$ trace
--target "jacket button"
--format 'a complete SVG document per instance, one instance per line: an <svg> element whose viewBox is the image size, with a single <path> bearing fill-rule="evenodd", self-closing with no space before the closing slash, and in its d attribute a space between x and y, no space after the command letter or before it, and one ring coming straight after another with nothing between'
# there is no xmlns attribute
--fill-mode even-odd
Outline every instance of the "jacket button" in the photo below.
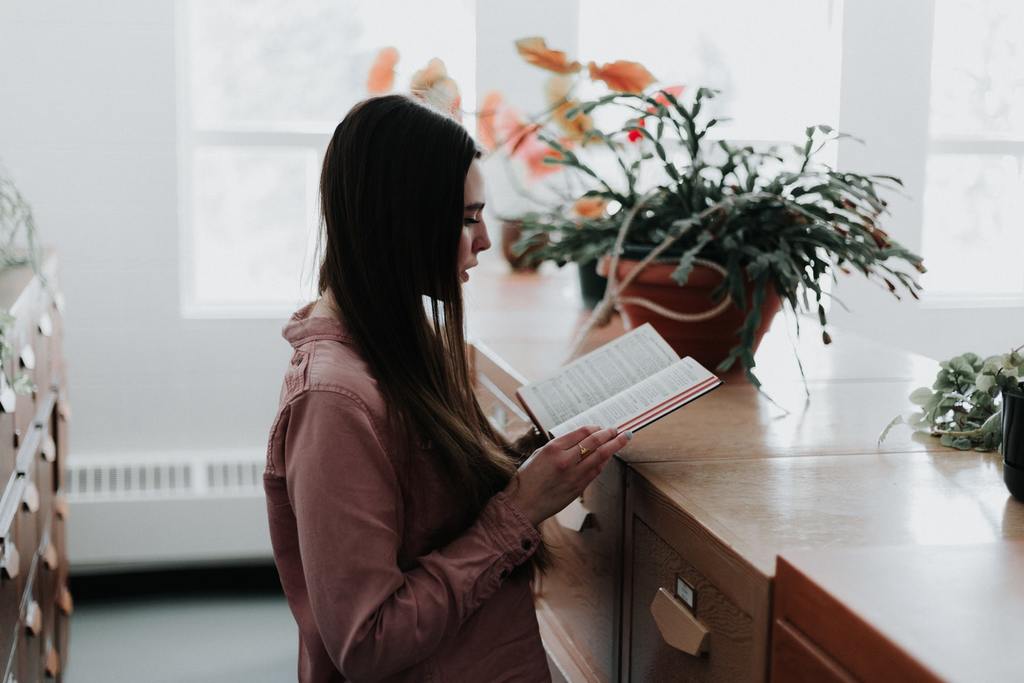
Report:
<svg viewBox="0 0 1024 683"><path fill-rule="evenodd" d="M292 360L292 365L297 366L301 364L302 360L302 356L300 355L296 355Z"/></svg>
<svg viewBox="0 0 1024 683"><path fill-rule="evenodd" d="M521 547L525 550L530 550L532 547L532 541L528 539L524 539L521 544Z"/></svg>

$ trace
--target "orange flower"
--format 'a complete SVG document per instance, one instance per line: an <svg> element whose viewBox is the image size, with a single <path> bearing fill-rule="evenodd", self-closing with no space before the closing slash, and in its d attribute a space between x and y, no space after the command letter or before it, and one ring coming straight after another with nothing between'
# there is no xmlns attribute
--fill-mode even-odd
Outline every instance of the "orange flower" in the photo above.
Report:
<svg viewBox="0 0 1024 683"><path fill-rule="evenodd" d="M608 201L600 197L582 197L575 202L573 206L573 212L580 217L587 219L594 219L599 218L604 214Z"/></svg>
<svg viewBox="0 0 1024 683"><path fill-rule="evenodd" d="M441 111L447 113L457 120L461 120L461 97L457 85L454 80L449 77L444 62L437 58L432 58L425 68L414 73L411 81L410 88L414 96Z"/></svg>
<svg viewBox="0 0 1024 683"><path fill-rule="evenodd" d="M625 93L640 93L657 79L644 67L636 62L620 60L599 67L593 62L589 62L589 74L591 79L604 81L613 90Z"/></svg>
<svg viewBox="0 0 1024 683"><path fill-rule="evenodd" d="M654 100L665 107L669 107L670 103L666 95L666 93L676 99L680 98L686 87L682 85L675 85L661 88L654 94ZM649 111L653 113L654 109L650 107Z"/></svg>
<svg viewBox="0 0 1024 683"><path fill-rule="evenodd" d="M390 91L393 87L395 74L394 69L399 59L399 52L393 47L385 47L379 51L369 71L367 82L367 92L372 95L379 95Z"/></svg>
<svg viewBox="0 0 1024 683"><path fill-rule="evenodd" d="M547 48L545 39L541 37L529 37L517 40L515 44L518 52L529 63L547 70L562 74L578 72L581 68L581 64L576 61L569 63L565 52Z"/></svg>
<svg viewBox="0 0 1024 683"><path fill-rule="evenodd" d="M502 95L497 91L491 91L484 98L479 109L477 117L477 128L479 141L483 147L490 151L498 146L498 139L496 127L496 119L503 100Z"/></svg>
<svg viewBox="0 0 1024 683"><path fill-rule="evenodd" d="M562 158L561 154L546 144L534 135L527 139L525 143L519 148L519 156L525 161L529 177L534 180L547 175L558 172L562 169L562 165L545 163L545 159L557 160Z"/></svg>
<svg viewBox="0 0 1024 683"><path fill-rule="evenodd" d="M572 119L567 117L568 112L580 103L576 100L570 99L569 94L574 80L563 75L555 75L550 78L545 87L548 103L556 108L551 112L552 119L566 134L571 141L583 141L586 137L586 133L593 129L592 117L579 111Z"/></svg>

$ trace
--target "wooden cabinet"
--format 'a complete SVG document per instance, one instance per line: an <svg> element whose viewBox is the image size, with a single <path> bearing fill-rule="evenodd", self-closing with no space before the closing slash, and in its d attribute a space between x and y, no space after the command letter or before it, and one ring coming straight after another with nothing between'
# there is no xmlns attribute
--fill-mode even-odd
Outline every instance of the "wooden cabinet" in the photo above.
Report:
<svg viewBox="0 0 1024 683"><path fill-rule="evenodd" d="M808 401L785 331L775 325L757 355L759 373L775 404L734 373L721 388L648 427L624 450L562 522L546 521L543 532L557 552L554 570L538 584L537 606L542 637L558 672L569 681L765 681L770 675L781 681L930 680L921 672L942 670L930 660L949 660L947 680L1015 680L1024 666L1013 642L994 650L996 629L958 644L956 623L979 623L973 604L1002 615L1001 633L1016 635L1024 609L1016 600L1000 602L995 578L1007 581L1003 591L1019 595L1024 562L1013 581L994 561L977 572L963 571L916 603L889 602L902 610L859 621L836 610L851 603L884 610L869 593L870 580L818 585L817 594L835 599L803 611L821 619L814 624L786 614L782 570L776 580L776 559L804 549L848 549L864 558L884 558L892 547L926 559L938 546L958 544L983 552L1024 537L1024 505L1006 495L998 454L951 452L934 439L897 428L882 445L877 438L891 418L906 411L909 392L934 380L935 362L847 335L828 348L808 334L799 344L811 394ZM477 389L496 409L501 426L524 425L513 395L519 384L551 374L561 362L581 319L573 301L551 296L543 277L512 276L507 279L473 278L478 301L492 310L473 310L469 319L486 323L489 362L478 365L478 375L499 372ZM920 591L918 565L885 564L879 559L875 579ZM933 631L951 633L949 643L914 652L915 634ZM919 667L901 670L908 657L885 660L882 642L893 643ZM589 343L593 348L622 330L615 321ZM880 641L869 636L882 623L890 629ZM858 644L844 650L821 634ZM971 599L962 599L956 580L970 587ZM938 603L948 618L937 622L931 614ZM1000 675L970 678L971 667Z"/></svg>
<svg viewBox="0 0 1024 683"><path fill-rule="evenodd" d="M786 551L779 557L776 575L772 683L801 682L799 666L806 666L808 657L789 646L789 640L798 639L833 668L849 676L845 680L887 680L928 683L940 681L1019 681L1024 663L1019 643L1020 624L1024 618L1024 591L1020 590L1024 569L1024 542L1017 540L966 544L906 545L874 548L806 549ZM1015 510L1003 516L1004 537L1019 529L1020 513ZM1008 511L1023 506L1002 494Z"/></svg>
<svg viewBox="0 0 1024 683"><path fill-rule="evenodd" d="M3 681L60 680L67 653L67 616L70 612L70 594L67 587L68 570L64 531L67 507L62 494L67 447L67 397L61 348L61 306L56 288L56 259L51 253L43 261L42 278L27 267L0 272L0 308L15 316L8 341L14 350L13 365L5 367L0 394L12 385L15 369L25 373L35 386L33 391L15 396L13 406L0 395L0 469L0 667Z"/></svg>
<svg viewBox="0 0 1024 683"><path fill-rule="evenodd" d="M700 531L691 519L635 472L630 472L626 503L627 526L621 680L638 683L649 681L747 681L763 679L767 659L768 580Z"/></svg>
<svg viewBox="0 0 1024 683"><path fill-rule="evenodd" d="M625 471L623 463L614 460L609 462L596 480L588 487L579 501L542 525L543 536L553 555L554 563L551 569L535 583L539 617L551 639L555 636L570 659L565 667L577 673L569 679L606 682L616 680L619 663L621 616L622 506Z"/></svg>

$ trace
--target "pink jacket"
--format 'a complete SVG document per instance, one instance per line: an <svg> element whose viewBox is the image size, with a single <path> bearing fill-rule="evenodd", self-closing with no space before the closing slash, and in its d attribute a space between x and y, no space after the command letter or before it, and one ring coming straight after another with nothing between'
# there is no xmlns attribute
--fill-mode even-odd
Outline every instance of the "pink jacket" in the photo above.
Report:
<svg viewBox="0 0 1024 683"><path fill-rule="evenodd" d="M271 430L264 481L273 551L286 597L299 628L298 679L303 682L352 681L550 681L550 676L540 639L527 570L513 571L532 555L539 541L538 531L502 493L495 495L475 519L467 519L457 493L445 484L428 447L401 450L386 425L384 400L366 366L338 320L311 316L311 303L295 313L282 332L294 349L281 392L279 409Z"/></svg>

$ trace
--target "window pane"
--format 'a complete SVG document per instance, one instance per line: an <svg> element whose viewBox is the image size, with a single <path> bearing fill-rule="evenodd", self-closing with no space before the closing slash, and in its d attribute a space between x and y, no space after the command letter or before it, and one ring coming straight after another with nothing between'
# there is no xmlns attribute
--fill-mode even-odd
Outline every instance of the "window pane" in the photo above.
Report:
<svg viewBox="0 0 1024 683"><path fill-rule="evenodd" d="M278 305L289 307L309 296L309 287L303 287L312 271L311 245L315 240L315 212L316 154L308 150L201 147L193 151L192 182L194 200L192 246L194 305Z"/></svg>
<svg viewBox="0 0 1024 683"><path fill-rule="evenodd" d="M412 72L424 67L432 56L442 59L461 90L464 102L474 102L475 22L471 0L439 0L431 3L390 0L192 0L188 5L188 67L193 125L203 129L279 129L315 127L331 130L353 103L366 96L366 78L370 66L379 48L394 45L400 52L395 89L407 90Z"/></svg>
<svg viewBox="0 0 1024 683"><path fill-rule="evenodd" d="M1024 251L1024 231L1020 227L1020 217L1024 208L1024 178L1021 158L1004 155L941 154L932 156L928 161L925 200L923 254L928 271L921 280L929 294L984 295L1006 296L1024 293L1024 273L1020 256Z"/></svg>
<svg viewBox="0 0 1024 683"><path fill-rule="evenodd" d="M1016 0L936 0L932 68L931 132L933 136L1024 137L1024 13L1024 4Z"/></svg>
<svg viewBox="0 0 1024 683"><path fill-rule="evenodd" d="M621 59L640 61L664 84L702 85L722 89L715 111L734 120L718 128L722 135L741 139L788 140L802 139L807 124L835 124L838 116L841 4L835 1L795 0L784 3L744 0L717 4L698 0L651 0L631 6L616 0L583 0L580 4L580 60L600 63Z"/></svg>

